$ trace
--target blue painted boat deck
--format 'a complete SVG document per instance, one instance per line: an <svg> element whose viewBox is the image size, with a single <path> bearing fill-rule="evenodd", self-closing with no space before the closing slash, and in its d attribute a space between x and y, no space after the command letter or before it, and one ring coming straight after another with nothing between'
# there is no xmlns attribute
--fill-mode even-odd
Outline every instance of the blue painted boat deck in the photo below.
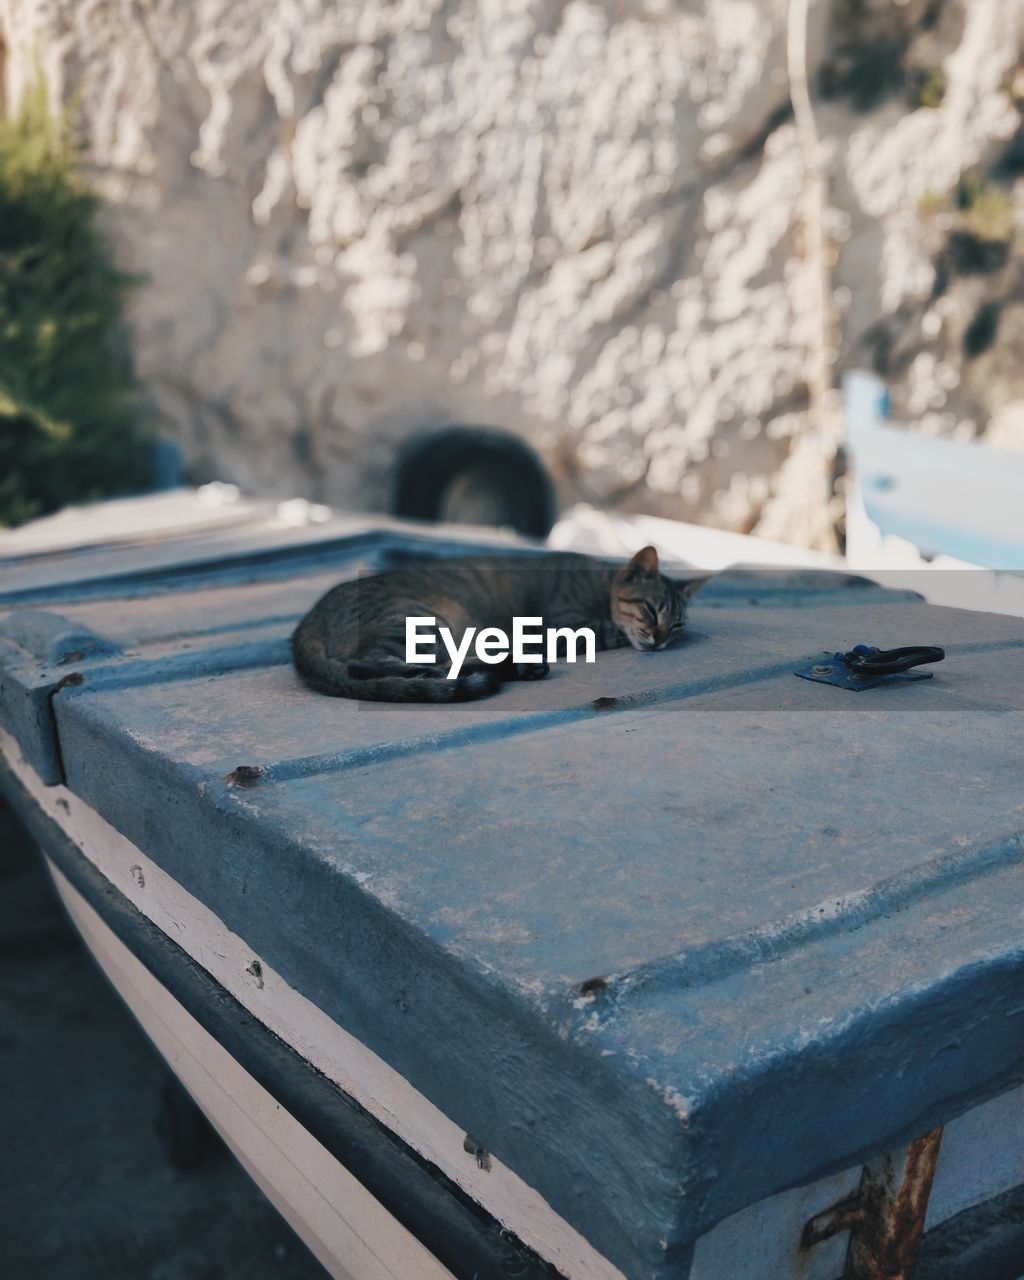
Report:
<svg viewBox="0 0 1024 1280"><path fill-rule="evenodd" d="M432 546L394 528L378 531L352 523L297 535L226 532L197 543L95 552L1 565L0 721L52 781L58 776L253 946L287 981L370 1047L533 1187L632 1280L676 1275L692 1240L726 1215L778 1191L889 1148L1024 1078L1024 717L1024 626L1016 619L942 609L839 573L729 571L695 597L686 644L659 654L619 650L473 704L384 706L325 699L301 687L288 664L287 638L299 615L335 580ZM932 680L855 694L793 677L809 656L856 645L942 644L948 653Z"/></svg>

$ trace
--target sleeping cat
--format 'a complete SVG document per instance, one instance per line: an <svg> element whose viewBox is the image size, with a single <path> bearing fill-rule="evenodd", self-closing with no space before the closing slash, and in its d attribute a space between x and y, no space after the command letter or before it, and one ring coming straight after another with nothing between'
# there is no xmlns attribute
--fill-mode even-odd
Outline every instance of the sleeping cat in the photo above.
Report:
<svg viewBox="0 0 1024 1280"><path fill-rule="evenodd" d="M448 627L457 642L468 627L498 627L509 633L513 617L542 617L544 627L592 628L598 648L662 649L682 631L687 600L706 579L677 584L660 574L656 549L648 545L619 570L585 556L566 553L543 557L477 557L439 561L343 582L324 595L303 618L291 639L295 666L302 680L313 689L328 695L375 701L461 701L490 696L508 679L539 679L548 674L547 664L466 662L457 678L449 680L443 663L416 665L405 662L406 617L436 617L437 627Z"/></svg>

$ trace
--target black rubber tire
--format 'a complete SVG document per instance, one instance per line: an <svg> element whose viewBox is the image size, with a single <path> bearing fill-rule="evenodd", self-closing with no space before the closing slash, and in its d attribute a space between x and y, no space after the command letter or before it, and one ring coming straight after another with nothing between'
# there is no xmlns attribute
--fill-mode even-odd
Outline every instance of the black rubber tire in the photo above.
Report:
<svg viewBox="0 0 1024 1280"><path fill-rule="evenodd" d="M526 536L545 538L556 516L553 486L540 460L529 446L511 434L484 427L451 427L414 438L402 450L396 462L391 503L392 514L405 518L507 526Z"/></svg>

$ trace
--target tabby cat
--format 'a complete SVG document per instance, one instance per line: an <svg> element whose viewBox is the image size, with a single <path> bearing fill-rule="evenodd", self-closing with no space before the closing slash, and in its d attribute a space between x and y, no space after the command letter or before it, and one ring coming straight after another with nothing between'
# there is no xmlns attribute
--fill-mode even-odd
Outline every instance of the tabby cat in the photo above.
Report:
<svg viewBox="0 0 1024 1280"><path fill-rule="evenodd" d="M679 584L660 574L656 549L648 545L619 570L582 555L565 553L541 557L477 557L447 560L384 572L339 584L322 597L303 618L291 639L295 666L304 683L324 694L363 700L445 702L480 698L494 694L507 679L537 679L549 674L544 663L487 665L468 658L457 678L448 679L445 663L415 665L405 662L406 617L435 617L437 628L447 626L457 641L468 627L498 627L510 634L512 617L542 617L544 627L592 628L598 650L630 646L642 650L661 650L682 631L687 600L706 578Z"/></svg>

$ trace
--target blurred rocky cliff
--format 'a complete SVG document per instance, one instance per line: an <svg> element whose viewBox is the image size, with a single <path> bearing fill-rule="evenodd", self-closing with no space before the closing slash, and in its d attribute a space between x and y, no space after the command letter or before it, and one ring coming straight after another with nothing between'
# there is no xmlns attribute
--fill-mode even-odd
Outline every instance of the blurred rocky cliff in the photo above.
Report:
<svg viewBox="0 0 1024 1280"><path fill-rule="evenodd" d="M130 308L137 366L163 433L181 444L194 476L227 478L256 493L297 493L350 507L385 507L395 448L416 431L456 422L508 428L534 444L564 501L582 499L809 543L818 537L804 511L808 310L798 214L802 167L788 98L785 0L477 0L139 0L0 0L4 92L10 105L40 68L56 99L73 111L123 268L143 277ZM849 364L871 364L894 384L894 411L930 431L1024 446L1024 4L1019 0L835 0L811 5L811 86L830 165L838 375Z"/></svg>

